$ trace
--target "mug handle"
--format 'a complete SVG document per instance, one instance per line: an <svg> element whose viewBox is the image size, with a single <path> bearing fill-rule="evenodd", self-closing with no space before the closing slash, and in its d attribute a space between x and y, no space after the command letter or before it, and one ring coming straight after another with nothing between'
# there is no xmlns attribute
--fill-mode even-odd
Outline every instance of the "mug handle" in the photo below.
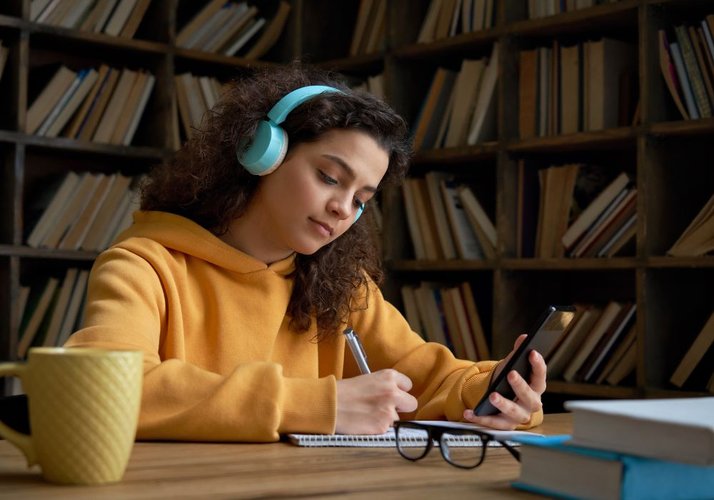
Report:
<svg viewBox="0 0 714 500"><path fill-rule="evenodd" d="M0 422L0 435L19 448L25 456L28 462L28 467L37 463L36 454L32 443L32 439L30 435L21 433L14 430L2 422ZM24 364L16 363L0 363L0 377L10 376L14 376L22 379L27 369Z"/></svg>

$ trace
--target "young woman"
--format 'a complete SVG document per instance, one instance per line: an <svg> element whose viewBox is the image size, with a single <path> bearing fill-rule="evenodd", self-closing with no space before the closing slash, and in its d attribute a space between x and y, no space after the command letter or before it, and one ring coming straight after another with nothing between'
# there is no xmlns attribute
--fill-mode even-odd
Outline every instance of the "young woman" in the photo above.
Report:
<svg viewBox="0 0 714 500"><path fill-rule="evenodd" d="M144 385L138 439L238 441L274 441L284 432L347 433L382 433L398 418L465 420L501 429L537 425L542 419L540 396L545 389L545 362L536 352L530 354L533 376L527 382L514 372L508 376L517 396L514 402L495 395L491 401L502 413L478 418L470 410L484 393L498 361L473 362L455 359L445 346L424 342L377 289L383 276L367 220L359 217L379 188L402 180L407 170L409 150L405 122L384 103L365 93L353 91L323 72L294 65L255 71L230 84L194 136L169 162L150 173L142 189L141 210L134 215L134 224L97 260L91 273L84 325L66 345L141 350L144 354ZM347 325L358 332L373 372L362 376L341 334Z"/></svg>

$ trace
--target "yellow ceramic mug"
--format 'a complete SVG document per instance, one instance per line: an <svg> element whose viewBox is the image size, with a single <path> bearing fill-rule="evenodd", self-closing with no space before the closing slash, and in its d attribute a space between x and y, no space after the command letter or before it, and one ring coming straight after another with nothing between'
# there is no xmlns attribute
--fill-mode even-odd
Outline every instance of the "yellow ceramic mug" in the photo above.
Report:
<svg viewBox="0 0 714 500"><path fill-rule="evenodd" d="M55 483L94 485L118 482L123 476L135 438L141 395L143 371L141 351L114 351L86 348L33 348L29 350L27 363L0 363L0 376L16 376L20 378L29 401L31 435L26 435L15 431L0 422L0 434L20 449L28 459L28 466L39 464L46 479Z"/></svg>

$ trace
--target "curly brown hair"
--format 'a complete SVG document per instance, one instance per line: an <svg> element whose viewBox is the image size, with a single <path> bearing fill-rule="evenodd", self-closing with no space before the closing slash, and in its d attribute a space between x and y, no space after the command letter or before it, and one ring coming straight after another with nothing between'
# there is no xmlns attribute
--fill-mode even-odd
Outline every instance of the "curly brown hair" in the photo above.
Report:
<svg viewBox="0 0 714 500"><path fill-rule="evenodd" d="M237 146L253 136L258 124L278 100L294 89L309 85L329 85L344 92L319 94L293 110L282 125L289 137L289 149L297 144L316 140L332 129L358 129L367 133L389 154L389 165L379 187L402 182L408 168L410 149L405 121L385 103L366 92L350 90L335 74L297 63L250 70L226 86L219 102L204 118L189 140L164 164L153 169L142 186L141 209L163 211L184 216L220 236L226 232L230 223L244 213L260 181L239 164L236 154ZM293 290L288 309L291 327L300 333L309 330L315 317L317 327L317 339L322 340L338 332L350 312L367 306L357 294L371 280L380 285L383 276L371 217L362 217L343 235L311 255L297 255Z"/></svg>

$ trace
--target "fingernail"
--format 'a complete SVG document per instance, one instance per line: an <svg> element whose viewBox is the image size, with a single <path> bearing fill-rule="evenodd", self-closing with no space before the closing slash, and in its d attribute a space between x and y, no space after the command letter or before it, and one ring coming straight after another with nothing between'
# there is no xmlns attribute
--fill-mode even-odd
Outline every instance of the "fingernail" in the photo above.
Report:
<svg viewBox="0 0 714 500"><path fill-rule="evenodd" d="M491 402L494 403L498 403L500 399L500 397L498 393L492 393L490 397Z"/></svg>

